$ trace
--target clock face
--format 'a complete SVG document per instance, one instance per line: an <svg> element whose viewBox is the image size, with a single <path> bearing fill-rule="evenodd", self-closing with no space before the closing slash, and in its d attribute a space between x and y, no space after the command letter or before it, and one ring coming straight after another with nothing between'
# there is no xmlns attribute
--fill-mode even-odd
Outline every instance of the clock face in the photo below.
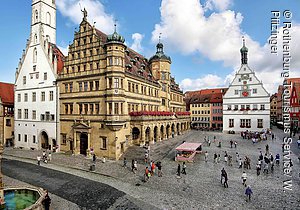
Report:
<svg viewBox="0 0 300 210"><path fill-rule="evenodd" d="M246 90L247 88L247 86L243 86L243 89Z"/></svg>
<svg viewBox="0 0 300 210"><path fill-rule="evenodd" d="M249 75L245 74L246 75L242 75L242 79L244 80L248 80L249 79Z"/></svg>
<svg viewBox="0 0 300 210"><path fill-rule="evenodd" d="M245 97L246 97L250 94L246 91L245 91L241 93L243 94L242 95Z"/></svg>

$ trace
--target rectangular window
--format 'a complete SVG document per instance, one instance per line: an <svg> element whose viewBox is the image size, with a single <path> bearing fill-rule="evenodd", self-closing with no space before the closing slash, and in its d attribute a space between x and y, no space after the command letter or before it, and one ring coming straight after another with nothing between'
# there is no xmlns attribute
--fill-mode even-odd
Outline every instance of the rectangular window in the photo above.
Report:
<svg viewBox="0 0 300 210"><path fill-rule="evenodd" d="M71 93L73 90L73 83L69 83L69 89Z"/></svg>
<svg viewBox="0 0 300 210"><path fill-rule="evenodd" d="M108 88L111 89L112 87L112 78L108 78Z"/></svg>
<svg viewBox="0 0 300 210"><path fill-rule="evenodd" d="M41 101L45 101L45 92L41 92Z"/></svg>
<svg viewBox="0 0 300 210"><path fill-rule="evenodd" d="M257 89L253 89L253 94L256 94L257 93Z"/></svg>
<svg viewBox="0 0 300 210"><path fill-rule="evenodd" d="M33 143L36 143L36 137L37 136L33 135Z"/></svg>
<svg viewBox="0 0 300 210"><path fill-rule="evenodd" d="M246 128L251 128L251 119L246 119Z"/></svg>
<svg viewBox="0 0 300 210"><path fill-rule="evenodd" d="M24 138L24 142L27 142L27 135L25 133Z"/></svg>
<svg viewBox="0 0 300 210"><path fill-rule="evenodd" d="M36 102L36 92L33 92L32 95L32 102Z"/></svg>
<svg viewBox="0 0 300 210"><path fill-rule="evenodd" d="M227 105L227 110L231 110L231 105Z"/></svg>
<svg viewBox="0 0 300 210"><path fill-rule="evenodd" d="M246 106L246 110L250 110L250 105L248 103Z"/></svg>
<svg viewBox="0 0 300 210"><path fill-rule="evenodd" d="M257 119L257 128L263 128L263 119Z"/></svg>
<svg viewBox="0 0 300 210"><path fill-rule="evenodd" d="M86 115L88 112L88 104L84 104L84 111Z"/></svg>
<svg viewBox="0 0 300 210"><path fill-rule="evenodd" d="M55 115L53 114L51 114L51 119L50 117L51 121L53 121L55 120Z"/></svg>
<svg viewBox="0 0 300 210"><path fill-rule="evenodd" d="M65 84L65 93L69 92L68 91L68 84Z"/></svg>
<svg viewBox="0 0 300 210"><path fill-rule="evenodd" d="M23 85L27 84L26 83L26 76L23 76Z"/></svg>
<svg viewBox="0 0 300 210"><path fill-rule="evenodd" d="M108 59L109 59L109 66L113 65L113 60L110 56Z"/></svg>
<svg viewBox="0 0 300 210"><path fill-rule="evenodd" d="M28 109L25 109L24 112L24 119L28 119Z"/></svg>
<svg viewBox="0 0 300 210"><path fill-rule="evenodd" d="M95 104L95 113L98 114L99 114L99 104Z"/></svg>
<svg viewBox="0 0 300 210"><path fill-rule="evenodd" d="M263 105L260 105L260 110L265 110L265 105L261 104Z"/></svg>
<svg viewBox="0 0 300 210"><path fill-rule="evenodd" d="M79 112L79 114L82 114L83 109L82 108L82 104L78 104Z"/></svg>
<svg viewBox="0 0 300 210"><path fill-rule="evenodd" d="M52 101L53 101L54 96L53 93L54 95L53 91L50 91L50 95L49 100Z"/></svg>
<svg viewBox="0 0 300 210"><path fill-rule="evenodd" d="M44 76L44 80L47 80L47 73L45 71Z"/></svg>
<svg viewBox="0 0 300 210"><path fill-rule="evenodd" d="M119 103L114 103L114 114L117 115L119 114Z"/></svg>
<svg viewBox="0 0 300 210"><path fill-rule="evenodd" d="M88 89L88 82L84 82L84 91L87 91Z"/></svg>
<svg viewBox="0 0 300 210"><path fill-rule="evenodd" d="M240 126L241 128L245 128L246 124L246 120L244 119L240 119Z"/></svg>
<svg viewBox="0 0 300 210"><path fill-rule="evenodd" d="M94 110L94 104L90 104L89 107L90 109L89 114L93 114Z"/></svg>
<svg viewBox="0 0 300 210"><path fill-rule="evenodd" d="M27 102L28 100L28 94L26 92L24 95L24 101Z"/></svg>
<svg viewBox="0 0 300 210"><path fill-rule="evenodd" d="M50 112L47 112L45 113L46 117L46 121L50 121Z"/></svg>
<svg viewBox="0 0 300 210"><path fill-rule="evenodd" d="M165 106L165 99L162 99L162 105Z"/></svg>
<svg viewBox="0 0 300 210"><path fill-rule="evenodd" d="M245 105L241 105L241 110L245 110Z"/></svg>
<svg viewBox="0 0 300 210"><path fill-rule="evenodd" d="M45 114L41 114L41 121L45 121Z"/></svg>
<svg viewBox="0 0 300 210"><path fill-rule="evenodd" d="M253 110L257 110L257 104L253 104Z"/></svg>
<svg viewBox="0 0 300 210"><path fill-rule="evenodd" d="M93 81L90 81L89 83L90 91L94 90L93 89Z"/></svg>
<svg viewBox="0 0 300 210"><path fill-rule="evenodd" d="M6 125L7 127L11 127L11 119L6 119Z"/></svg>
<svg viewBox="0 0 300 210"><path fill-rule="evenodd" d="M108 114L112 114L112 103L108 103Z"/></svg>
<svg viewBox="0 0 300 210"><path fill-rule="evenodd" d="M32 119L35 120L36 118L36 110L32 110Z"/></svg>
<svg viewBox="0 0 300 210"><path fill-rule="evenodd" d="M18 94L18 102L21 102L21 94Z"/></svg>
<svg viewBox="0 0 300 210"><path fill-rule="evenodd" d="M62 134L62 144L66 144L67 142L67 135L66 134Z"/></svg>
<svg viewBox="0 0 300 210"><path fill-rule="evenodd" d="M119 88L119 79L118 78L114 78L114 88Z"/></svg>
<svg viewBox="0 0 300 210"><path fill-rule="evenodd" d="M18 141L21 141L21 134L18 134Z"/></svg>
<svg viewBox="0 0 300 210"><path fill-rule="evenodd" d="M95 81L95 86L96 90L99 90L99 81Z"/></svg>
<svg viewBox="0 0 300 210"><path fill-rule="evenodd" d="M69 105L67 104L65 104L65 114L68 114L69 112Z"/></svg>
<svg viewBox="0 0 300 210"><path fill-rule="evenodd" d="M73 104L70 104L70 114L73 114Z"/></svg>
<svg viewBox="0 0 300 210"><path fill-rule="evenodd" d="M77 83L79 84L79 92L83 91L82 90L82 83L81 82Z"/></svg>
<svg viewBox="0 0 300 210"><path fill-rule="evenodd" d="M101 137L102 141L101 142L101 148L99 149L106 150L107 148L107 138L105 137Z"/></svg>
<svg viewBox="0 0 300 210"><path fill-rule="evenodd" d="M237 90L235 90L234 94L237 95L238 95L239 91Z"/></svg>

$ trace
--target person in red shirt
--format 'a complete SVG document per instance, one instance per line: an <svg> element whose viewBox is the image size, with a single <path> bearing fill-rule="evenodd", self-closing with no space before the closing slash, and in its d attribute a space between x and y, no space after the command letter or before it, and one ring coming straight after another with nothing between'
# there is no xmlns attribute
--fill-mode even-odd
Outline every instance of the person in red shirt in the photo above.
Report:
<svg viewBox="0 0 300 210"><path fill-rule="evenodd" d="M151 175L153 176L155 172L155 169L156 167L154 162L152 162L151 169Z"/></svg>
<svg viewBox="0 0 300 210"><path fill-rule="evenodd" d="M146 167L144 176L144 180L145 182L148 181L149 177L149 172L148 167Z"/></svg>

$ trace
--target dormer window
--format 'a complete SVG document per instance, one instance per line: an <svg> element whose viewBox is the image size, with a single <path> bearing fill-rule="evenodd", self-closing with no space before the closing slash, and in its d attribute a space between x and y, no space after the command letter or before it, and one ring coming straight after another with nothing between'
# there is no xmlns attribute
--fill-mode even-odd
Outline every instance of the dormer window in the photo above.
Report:
<svg viewBox="0 0 300 210"><path fill-rule="evenodd" d="M130 61L131 62L135 65L136 61L135 59L131 58Z"/></svg>
<svg viewBox="0 0 300 210"><path fill-rule="evenodd" d="M141 68L145 70L145 64L141 64Z"/></svg>
<svg viewBox="0 0 300 210"><path fill-rule="evenodd" d="M126 48L125 52L128 57L129 54L129 50L127 49Z"/></svg>

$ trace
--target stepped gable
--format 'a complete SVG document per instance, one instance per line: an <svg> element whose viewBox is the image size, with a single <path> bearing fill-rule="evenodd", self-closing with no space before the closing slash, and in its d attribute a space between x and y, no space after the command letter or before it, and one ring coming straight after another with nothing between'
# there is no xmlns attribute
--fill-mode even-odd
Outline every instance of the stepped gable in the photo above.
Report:
<svg viewBox="0 0 300 210"><path fill-rule="evenodd" d="M63 70L64 65L65 57L61 51L57 46L58 45L56 45L52 43L50 43L52 47L53 51L53 55L52 64L54 64L54 56L56 56L57 62L57 72L55 73L60 74Z"/></svg>
<svg viewBox="0 0 300 210"><path fill-rule="evenodd" d="M6 83L0 82L0 97L3 104L14 104L14 84L8 83Z"/></svg>
<svg viewBox="0 0 300 210"><path fill-rule="evenodd" d="M171 76L170 79L171 77L170 83L172 91L173 90L182 92L182 90L180 90L179 86L180 85L176 83L175 78Z"/></svg>

